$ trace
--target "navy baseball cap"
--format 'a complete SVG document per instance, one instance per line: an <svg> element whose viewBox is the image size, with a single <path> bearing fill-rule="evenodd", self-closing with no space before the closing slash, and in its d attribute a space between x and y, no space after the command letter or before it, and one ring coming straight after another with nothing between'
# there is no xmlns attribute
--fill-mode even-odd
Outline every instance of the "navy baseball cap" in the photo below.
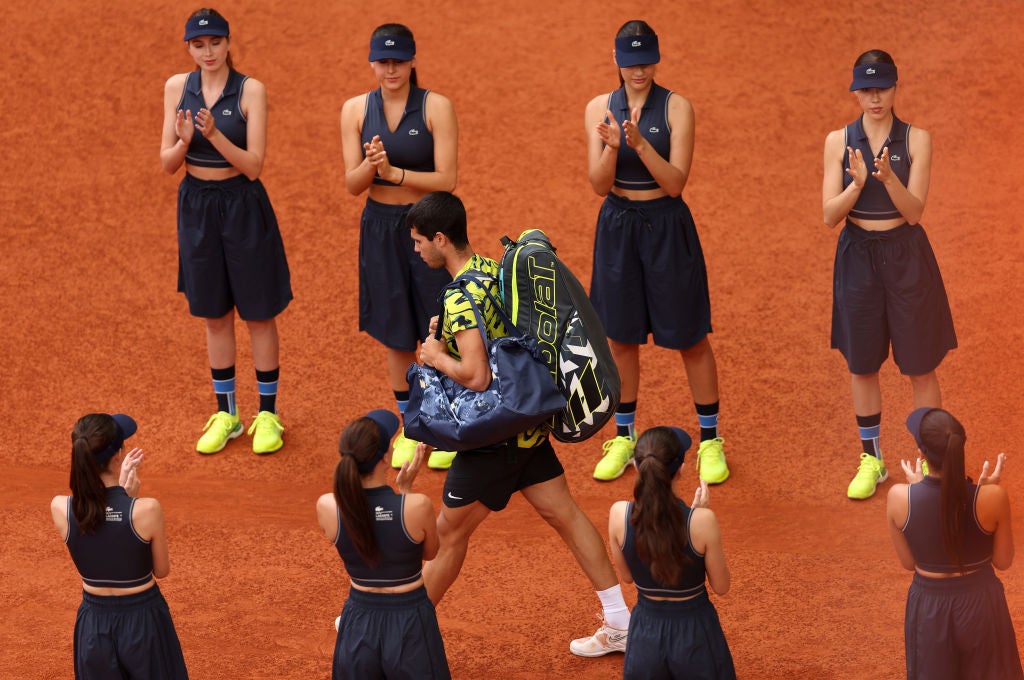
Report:
<svg viewBox="0 0 1024 680"><path fill-rule="evenodd" d="M660 55L657 34L642 35L621 37L615 39L615 59L618 66L623 68L632 66L656 64L660 62Z"/></svg>
<svg viewBox="0 0 1024 680"><path fill-rule="evenodd" d="M130 416L123 414L114 414L110 416L113 420L115 425L115 434L109 445L103 450L95 454L95 458L100 465L104 464L108 461L120 451L124 444L125 440L132 436L137 430L137 424Z"/></svg>
<svg viewBox="0 0 1024 680"><path fill-rule="evenodd" d="M410 61L415 57L416 48L414 39L406 36L390 35L371 37L370 44L369 61L371 62L389 59L400 61Z"/></svg>
<svg viewBox="0 0 1024 680"><path fill-rule="evenodd" d="M187 42L195 38L203 36L215 36L226 37L230 35L228 21L221 16L212 15L201 15L190 17L186 23L184 39Z"/></svg>
<svg viewBox="0 0 1024 680"><path fill-rule="evenodd" d="M893 64L885 63L860 64L853 68L853 78L849 90L853 91L872 88L887 89L893 87L897 82L897 67Z"/></svg>
<svg viewBox="0 0 1024 680"><path fill-rule="evenodd" d="M378 449L371 458L357 465L358 471L362 474L369 474L388 450L392 439L398 431L400 424L398 417L391 412L383 409L378 409L367 413L364 417L373 421L379 429L380 437Z"/></svg>

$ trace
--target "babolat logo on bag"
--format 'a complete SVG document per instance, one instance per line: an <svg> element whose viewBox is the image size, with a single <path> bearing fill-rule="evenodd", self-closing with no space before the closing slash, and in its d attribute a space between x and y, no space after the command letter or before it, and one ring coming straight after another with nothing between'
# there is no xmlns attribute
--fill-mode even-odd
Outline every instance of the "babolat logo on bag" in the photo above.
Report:
<svg viewBox="0 0 1024 680"><path fill-rule="evenodd" d="M620 378L604 330L585 290L573 273L560 261L544 231L535 229L522 232L517 242L503 236L504 253L500 264L499 283L503 308L519 330L536 338L553 377L567 401L566 407L551 419L551 434L562 442L580 442L597 433L612 416L619 401L621 389Z"/></svg>

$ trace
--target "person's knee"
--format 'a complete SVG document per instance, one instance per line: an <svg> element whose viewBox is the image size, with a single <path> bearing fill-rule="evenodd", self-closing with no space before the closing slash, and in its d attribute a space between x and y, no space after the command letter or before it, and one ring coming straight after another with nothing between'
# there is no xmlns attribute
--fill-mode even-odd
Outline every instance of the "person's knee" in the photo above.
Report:
<svg viewBox="0 0 1024 680"><path fill-rule="evenodd" d="M685 361L690 362L695 361L699 361L713 355L709 338L705 335L701 340L687 348L680 350L680 353Z"/></svg>

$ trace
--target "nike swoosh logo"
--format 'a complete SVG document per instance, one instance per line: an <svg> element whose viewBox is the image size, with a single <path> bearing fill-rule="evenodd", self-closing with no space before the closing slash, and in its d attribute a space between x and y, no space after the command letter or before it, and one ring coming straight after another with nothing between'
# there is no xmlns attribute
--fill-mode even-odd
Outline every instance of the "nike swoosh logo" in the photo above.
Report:
<svg viewBox="0 0 1024 680"><path fill-rule="evenodd" d="M457 500L463 500L463 498L454 495L449 491L447 495L450 499Z"/></svg>

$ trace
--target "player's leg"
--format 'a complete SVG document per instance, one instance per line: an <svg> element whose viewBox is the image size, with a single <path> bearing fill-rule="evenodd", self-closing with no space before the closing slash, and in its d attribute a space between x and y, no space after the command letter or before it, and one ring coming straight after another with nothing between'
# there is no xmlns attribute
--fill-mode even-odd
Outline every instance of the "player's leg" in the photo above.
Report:
<svg viewBox="0 0 1024 680"><path fill-rule="evenodd" d="M208 419L203 434L197 442L196 448L200 453L209 454L221 451L229 440L238 437L244 429L238 416L235 400L235 367L236 343L234 323L235 315L233 310L219 318L205 318L207 350L218 408L217 412Z"/></svg>
<svg viewBox="0 0 1024 680"><path fill-rule="evenodd" d="M851 374L851 389L855 414L862 446L861 460L857 472L848 486L847 494L849 498L859 500L868 498L874 494L878 484L887 479L887 472L878 441L881 419L882 397L878 372L862 374Z"/></svg>
<svg viewBox="0 0 1024 680"><path fill-rule="evenodd" d="M259 407L257 415L249 430L249 434L253 436L252 448L255 453L262 454L275 452L283 446L282 434L284 430L277 413L276 401L279 375L279 337L275 317L265 320L247 321L259 391Z"/></svg>
<svg viewBox="0 0 1024 680"><path fill-rule="evenodd" d="M458 576L467 555L469 540L473 533L489 514L490 510L477 500L467 505L452 508L443 504L437 520L439 548L436 558L424 564L423 575L428 594L434 605L438 604Z"/></svg>
<svg viewBox="0 0 1024 680"><path fill-rule="evenodd" d="M595 588L603 609L603 624L593 635L573 640L570 644L570 651L578 656L595 657L614 652L624 652L626 647L629 613L602 538L594 525L576 503L569 490L563 473L554 478L522 488L521 493L547 523L555 529Z"/></svg>
<svg viewBox="0 0 1024 680"><path fill-rule="evenodd" d="M718 484L724 482L730 475L723 447L723 440L718 433L719 403L719 395L717 365L709 337L705 336L698 343L680 351L691 392L697 413L700 427L700 442L697 455L697 468L701 478L710 484Z"/></svg>

